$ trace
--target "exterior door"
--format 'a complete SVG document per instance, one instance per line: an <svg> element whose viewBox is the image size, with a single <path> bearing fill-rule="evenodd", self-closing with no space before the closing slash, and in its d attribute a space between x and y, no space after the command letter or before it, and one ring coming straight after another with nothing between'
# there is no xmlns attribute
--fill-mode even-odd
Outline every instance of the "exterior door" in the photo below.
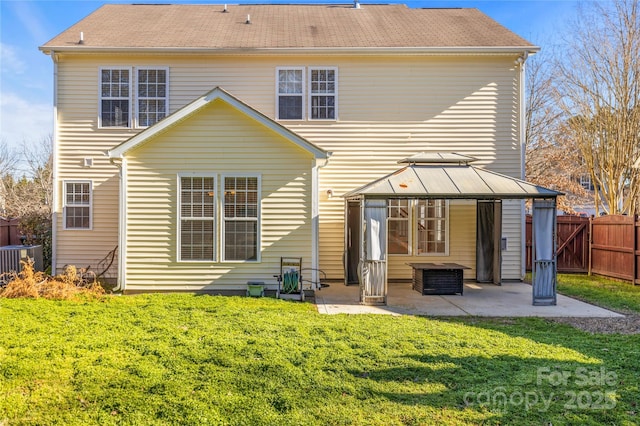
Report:
<svg viewBox="0 0 640 426"><path fill-rule="evenodd" d="M362 254L362 213L360 201L347 201L345 216L345 243L344 264L345 272L344 276L345 281L345 285L355 284L359 284L358 267Z"/></svg>

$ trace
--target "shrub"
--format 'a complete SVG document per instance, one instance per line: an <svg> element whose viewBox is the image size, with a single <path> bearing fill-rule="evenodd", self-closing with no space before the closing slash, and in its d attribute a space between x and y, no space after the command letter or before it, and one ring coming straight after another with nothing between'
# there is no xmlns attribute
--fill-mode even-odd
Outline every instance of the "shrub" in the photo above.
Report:
<svg viewBox="0 0 640 426"><path fill-rule="evenodd" d="M73 265L65 267L64 273L56 276L50 276L42 272L35 272L32 262L22 262L22 271L18 273L13 272L9 274L8 282L4 288L0 289L0 297L7 298L40 298L62 300L75 299L81 297L98 298L105 294L104 289L96 279L94 274L83 269L79 270Z"/></svg>

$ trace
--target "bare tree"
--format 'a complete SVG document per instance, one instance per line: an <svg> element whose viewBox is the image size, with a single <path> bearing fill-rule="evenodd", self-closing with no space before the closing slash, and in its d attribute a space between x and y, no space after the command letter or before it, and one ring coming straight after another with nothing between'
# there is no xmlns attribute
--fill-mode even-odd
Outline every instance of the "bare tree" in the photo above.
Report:
<svg viewBox="0 0 640 426"><path fill-rule="evenodd" d="M11 149L5 139L3 137L0 141L0 215L7 216L6 207L6 201L13 182L13 176L16 171L16 167L18 163L19 159L17 152Z"/></svg>
<svg viewBox="0 0 640 426"><path fill-rule="evenodd" d="M595 188L595 202L597 211L602 207L607 214L636 213L640 189L640 170L633 168L633 162L640 153L640 8L638 0L615 0L607 3L588 3L580 8L572 33L572 38L568 40L564 56L557 63L558 78L556 84L559 104L565 114L567 126L580 151Z"/></svg>
<svg viewBox="0 0 640 426"><path fill-rule="evenodd" d="M580 174L582 164L580 155L575 146L574 142L567 134L566 127L561 123L562 112L557 106L554 94L553 75L549 53L542 52L532 57L527 63L526 104L525 126L526 132L526 156L525 164L527 180L537 184L564 192L566 196L558 197L558 208L569 213L575 213L573 206L588 202L588 194L575 178Z"/></svg>
<svg viewBox="0 0 640 426"><path fill-rule="evenodd" d="M31 144L24 142L22 150L22 154L27 168L27 172L30 176L37 191L40 195L41 210L50 215L52 211L53 185L53 166L52 162L53 138L49 134L46 138L41 139L39 143Z"/></svg>

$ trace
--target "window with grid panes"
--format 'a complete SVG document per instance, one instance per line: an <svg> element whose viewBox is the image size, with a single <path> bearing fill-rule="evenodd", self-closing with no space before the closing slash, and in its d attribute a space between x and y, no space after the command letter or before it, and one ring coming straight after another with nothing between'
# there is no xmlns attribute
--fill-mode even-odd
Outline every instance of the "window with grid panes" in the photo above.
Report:
<svg viewBox="0 0 640 426"><path fill-rule="evenodd" d="M303 68L288 68L277 70L278 79L277 84L277 103L278 119L283 120L301 120L303 117L304 74Z"/></svg>
<svg viewBox="0 0 640 426"><path fill-rule="evenodd" d="M181 261L215 261L215 178L206 176L198 177L184 177L179 178L180 186L180 217L179 244Z"/></svg>
<svg viewBox="0 0 640 426"><path fill-rule="evenodd" d="M410 201L405 199L390 199L388 202L388 218L387 222L388 230L388 254L410 254L410 236L411 232L410 211L411 208Z"/></svg>
<svg viewBox="0 0 640 426"><path fill-rule="evenodd" d="M64 225L65 229L91 229L92 186L90 181L75 181L64 183Z"/></svg>
<svg viewBox="0 0 640 426"><path fill-rule="evenodd" d="M163 118L167 115L168 102L167 83L168 78L166 69L138 69L137 74L137 107L138 127L144 127L151 126Z"/></svg>
<svg viewBox="0 0 640 426"><path fill-rule="evenodd" d="M446 245L447 233L447 205L446 200L416 200L415 210L416 232L416 254L445 254L447 249Z"/></svg>
<svg viewBox="0 0 640 426"><path fill-rule="evenodd" d="M322 120L334 120L336 116L336 70L331 68L310 68L310 118Z"/></svg>
<svg viewBox="0 0 640 426"><path fill-rule="evenodd" d="M100 86L100 126L105 127L130 127L130 69L101 69Z"/></svg>
<svg viewBox="0 0 640 426"><path fill-rule="evenodd" d="M258 241L259 217L259 177L227 176L224 178L223 227L224 238L223 251L223 260L228 261L254 261L258 260L259 245Z"/></svg>

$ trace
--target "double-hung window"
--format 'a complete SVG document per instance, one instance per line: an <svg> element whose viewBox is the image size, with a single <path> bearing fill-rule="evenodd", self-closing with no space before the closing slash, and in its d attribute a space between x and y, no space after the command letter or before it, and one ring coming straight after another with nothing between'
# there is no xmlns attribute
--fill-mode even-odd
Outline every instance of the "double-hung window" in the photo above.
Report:
<svg viewBox="0 0 640 426"><path fill-rule="evenodd" d="M131 100L130 95L131 70L128 68L105 68L100 70L100 127L130 127L130 122L131 118L130 111Z"/></svg>
<svg viewBox="0 0 640 426"><path fill-rule="evenodd" d="M276 86L277 104L276 111L278 120L335 120L337 116L337 67L309 67L307 71L304 67L292 67L290 68L277 68Z"/></svg>
<svg viewBox="0 0 640 426"><path fill-rule="evenodd" d="M167 99L168 94L167 87L168 82L167 69L138 68L137 73L137 127L147 127L156 123L167 115L168 104Z"/></svg>
<svg viewBox="0 0 640 426"><path fill-rule="evenodd" d="M390 199L388 202L388 254L402 254L407 255L411 253L410 248L411 241L410 234L411 236L410 207L411 209L410 201L405 199Z"/></svg>
<svg viewBox="0 0 640 426"><path fill-rule="evenodd" d="M336 68L310 68L310 93L309 97L310 107L310 118L316 120L335 120L336 116Z"/></svg>
<svg viewBox="0 0 640 426"><path fill-rule="evenodd" d="M446 201L439 199L430 199L426 200L416 200L415 212L417 229L416 238L416 254L447 254L447 216Z"/></svg>
<svg viewBox="0 0 640 426"><path fill-rule="evenodd" d="M211 176L179 176L180 191L179 208L180 213L179 230L179 260L184 261L215 261L215 178Z"/></svg>
<svg viewBox="0 0 640 426"><path fill-rule="evenodd" d="M448 223L448 204L446 200L439 199L417 200L396 200L390 199L388 203L388 248L389 254L411 255L448 255L448 240L449 236Z"/></svg>
<svg viewBox="0 0 640 426"><path fill-rule="evenodd" d="M304 111L303 107L304 85L304 68L279 68L277 71L277 102L278 118L281 120L299 120L303 119Z"/></svg>
<svg viewBox="0 0 640 426"><path fill-rule="evenodd" d="M99 127L103 128L116 127L130 128L135 126L141 128L153 125L168 115L168 96L169 72L168 68L150 67L143 67L123 68L113 67L100 69L100 93L99 116Z"/></svg>
<svg viewBox="0 0 640 426"><path fill-rule="evenodd" d="M224 194L222 226L223 230L223 261L259 261L259 208L260 180L258 176L223 176Z"/></svg>
<svg viewBox="0 0 640 426"><path fill-rule="evenodd" d="M92 185L91 181L64 181L64 229L91 229L92 225L91 216L92 218Z"/></svg>

